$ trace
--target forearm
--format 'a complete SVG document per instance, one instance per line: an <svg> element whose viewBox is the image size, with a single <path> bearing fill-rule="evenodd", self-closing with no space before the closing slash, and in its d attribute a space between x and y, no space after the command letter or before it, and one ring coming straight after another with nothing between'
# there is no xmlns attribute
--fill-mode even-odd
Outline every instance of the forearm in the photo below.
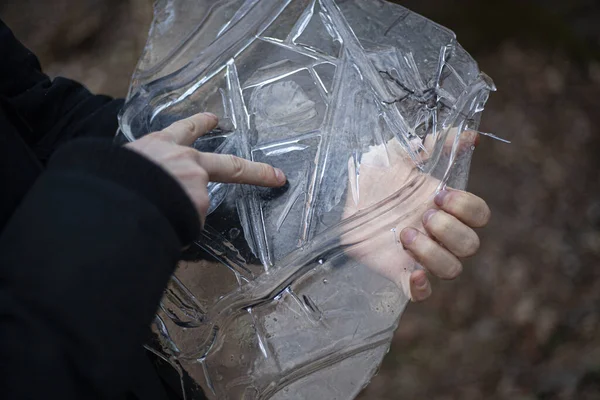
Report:
<svg viewBox="0 0 600 400"><path fill-rule="evenodd" d="M0 344L4 364L11 365L10 371L3 372L7 387L19 386L19 394L52 393L62 398L81 398L91 391L107 397L123 392L130 376L129 362L142 344L165 285L176 264L182 247L194 237L199 227L184 221L196 217L193 207L177 183L155 165L123 149L87 146L64 150L35 184L0 236L1 299ZM94 157L93 166L83 165L86 154ZM113 168L106 167L97 159L105 156ZM159 192L159 187L166 191L156 198L148 191ZM143 180L130 183L128 173ZM176 213L168 213L165 209L180 206ZM128 164L132 171L122 170L126 167L117 163ZM23 354L38 355L23 360Z"/></svg>

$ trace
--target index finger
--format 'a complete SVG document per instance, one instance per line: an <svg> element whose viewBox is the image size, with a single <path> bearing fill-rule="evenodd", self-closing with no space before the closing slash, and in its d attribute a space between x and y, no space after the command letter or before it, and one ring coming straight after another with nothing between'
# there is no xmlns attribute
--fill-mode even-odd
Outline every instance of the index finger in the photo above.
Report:
<svg viewBox="0 0 600 400"><path fill-rule="evenodd" d="M182 145L191 145L198 138L216 127L218 123L218 119L213 113L200 113L178 121L161 131L161 133L170 136L174 142L174 143Z"/></svg>
<svg viewBox="0 0 600 400"><path fill-rule="evenodd" d="M278 187L284 185L286 182L285 174L279 169L263 163L255 162L231 155L227 154L203 153L199 153L199 163L209 175L209 180L217 182L247 184L266 187Z"/></svg>

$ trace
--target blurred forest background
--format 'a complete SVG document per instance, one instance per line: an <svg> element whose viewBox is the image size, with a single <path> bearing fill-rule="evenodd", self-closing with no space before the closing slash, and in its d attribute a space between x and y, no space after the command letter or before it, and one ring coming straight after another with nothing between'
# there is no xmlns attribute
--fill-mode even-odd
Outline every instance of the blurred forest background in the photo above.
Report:
<svg viewBox="0 0 600 400"><path fill-rule="evenodd" d="M600 135L600 23L600 3L595 0L498 0L401 0L397 2L454 30L463 46L479 61L482 70L493 78L499 90L491 96L481 128L513 141L510 145L484 138L475 153L469 189L489 201L494 219L482 233L481 253L469 260L463 276L455 282L435 282L433 298L422 304L410 305L378 376L364 391L361 399L519 399L600 399ZM80 80L93 91L124 97L131 74L144 45L152 14L152 0L5 0L0 3L0 14L23 42L38 54L47 73Z"/></svg>

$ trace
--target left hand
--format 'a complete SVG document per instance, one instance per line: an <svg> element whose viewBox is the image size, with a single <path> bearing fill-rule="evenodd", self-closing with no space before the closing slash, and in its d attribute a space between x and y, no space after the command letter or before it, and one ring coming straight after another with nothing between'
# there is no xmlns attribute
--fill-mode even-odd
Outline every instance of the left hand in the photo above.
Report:
<svg viewBox="0 0 600 400"><path fill-rule="evenodd" d="M422 216L421 224L425 231L412 227L405 227L400 234L400 239L408 254L429 272L442 279L455 279L462 271L462 264L461 259L472 256L478 251L480 243L478 235L473 229L483 227L488 223L491 213L489 208L485 201L471 193L457 190L446 189L439 192L434 199L434 206L428 209ZM411 273L410 280L410 290L412 301L421 301L429 297L431 293L431 286L424 270L416 270Z"/></svg>
<svg viewBox="0 0 600 400"><path fill-rule="evenodd" d="M396 236L395 241L391 234L381 233L374 237L364 238L360 228L341 237L343 244L362 243L349 248L348 253L373 270L391 280L409 293L412 301L423 301L431 295L431 286L426 272L443 279L455 279L462 271L461 259L474 255L480 246L479 237L473 229L485 226L491 217L490 209L484 200L470 193L452 189L441 190L432 201L430 197L439 188L440 181L430 176L425 176L423 184L388 215L388 220L400 217L405 210L417 209L416 213L405 218L392 230ZM384 146L376 146L363 155L357 182L352 159L349 163L349 190L344 211L344 219L379 202L401 189L410 179L418 174L413 163L393 139ZM469 131L460 136L459 151L477 143L478 135ZM445 144L445 151L450 151L452 139ZM417 268L417 263L425 269Z"/></svg>

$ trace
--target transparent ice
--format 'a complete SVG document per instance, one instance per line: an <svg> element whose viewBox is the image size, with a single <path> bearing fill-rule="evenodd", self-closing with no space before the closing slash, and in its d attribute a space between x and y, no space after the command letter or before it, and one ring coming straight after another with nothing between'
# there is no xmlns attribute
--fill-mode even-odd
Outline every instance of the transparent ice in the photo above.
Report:
<svg viewBox="0 0 600 400"><path fill-rule="evenodd" d="M148 42L134 75L128 99L120 119L122 137L133 140L200 111L211 111L220 117L219 127L193 144L200 151L234 154L281 168L290 180L284 188L272 189L214 183L209 184L211 205L205 230L171 279L153 324L154 340L147 347L168 362L180 373L182 386L188 400L196 397L200 386L210 399L353 399L370 380L387 352L399 318L410 299L408 277L417 266L402 248L398 235L406 225L422 229L420 217L437 191L446 185L464 189L481 112L493 86L450 31L398 5L376 0L158 0Z"/></svg>

